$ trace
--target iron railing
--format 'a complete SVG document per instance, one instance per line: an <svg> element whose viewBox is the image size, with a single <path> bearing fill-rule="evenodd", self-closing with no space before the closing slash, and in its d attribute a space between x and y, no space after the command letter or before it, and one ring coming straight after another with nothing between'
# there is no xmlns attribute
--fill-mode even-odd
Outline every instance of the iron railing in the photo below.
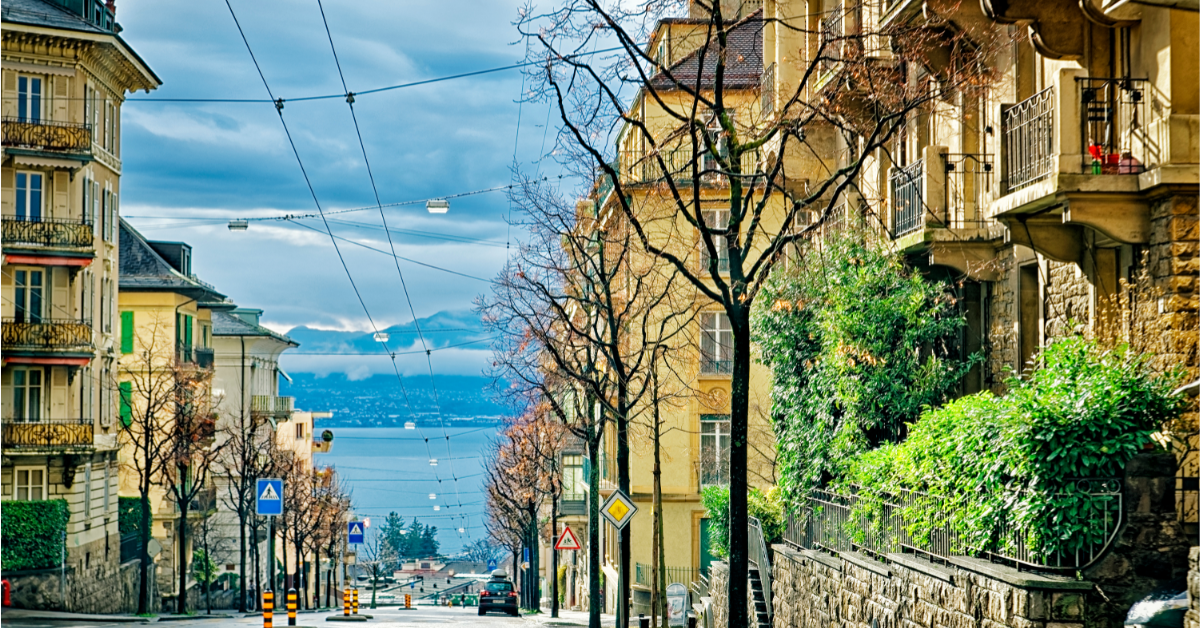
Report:
<svg viewBox="0 0 1200 628"><path fill-rule="evenodd" d="M763 72L760 81L761 107L761 112L764 117L774 112L775 104L775 86L776 64L772 62Z"/></svg>
<svg viewBox="0 0 1200 628"><path fill-rule="evenodd" d="M766 604L766 611L769 618L773 616L772 583L772 573L770 561L770 554L767 548L760 521L754 517L748 517L748 545L747 550L748 562L753 564L758 572Z"/></svg>
<svg viewBox="0 0 1200 628"><path fill-rule="evenodd" d="M267 395L253 395L251 398L251 411L252 415L270 415L280 418L288 418L294 409L294 397L275 397Z"/></svg>
<svg viewBox="0 0 1200 628"><path fill-rule="evenodd" d="M723 360L713 359L706 357L701 357L701 373L706 374L732 374L732 360Z"/></svg>
<svg viewBox="0 0 1200 628"><path fill-rule="evenodd" d="M10 147L70 153L89 153L91 149L92 135L90 125L77 123L55 122L44 120L28 120L15 117L4 117L3 122L3 146Z"/></svg>
<svg viewBox="0 0 1200 628"><path fill-rule="evenodd" d="M27 220L5 217L2 222L3 241L9 245L34 245L50 247L91 247L93 243L93 225L84 219L49 219Z"/></svg>
<svg viewBox="0 0 1200 628"><path fill-rule="evenodd" d="M94 424L91 418L23 420L5 418L2 422L2 439L4 448L25 448L48 449L86 447L93 445L94 433Z"/></svg>
<svg viewBox="0 0 1200 628"><path fill-rule="evenodd" d="M833 71L842 60L842 48L844 36L844 9L843 4L839 3L830 11L829 15L820 21L820 37L819 70L821 74Z"/></svg>
<svg viewBox="0 0 1200 628"><path fill-rule="evenodd" d="M892 207L892 237L898 237L923 229L926 208L922 192L924 173L924 160L920 159L907 166L893 169L890 175L890 184Z"/></svg>
<svg viewBox="0 0 1200 628"><path fill-rule="evenodd" d="M798 514L789 513L784 540L797 547L837 553L855 551L877 556L898 552L907 552L942 559L958 556L975 556L1012 564L1017 567L1071 573L1090 566L1102 557L1115 538L1123 519L1123 494L1120 480L1113 478L1074 480L1072 493L1060 493L1057 497L1086 495L1082 508L1066 515L1093 526L1099 526L1098 534L1073 552L1041 556L1029 542L1032 530L1017 525L1006 519L1000 520L986 546L971 545L952 525L953 512L938 498L912 491L882 496L874 517L868 515L865 509L859 509L859 495L822 490L812 490ZM915 532L917 523L921 523L922 535Z"/></svg>
<svg viewBox="0 0 1200 628"><path fill-rule="evenodd" d="M206 369L213 368L215 358L214 349L210 348L205 348L197 347L193 349L196 364L199 368Z"/></svg>
<svg viewBox="0 0 1200 628"><path fill-rule="evenodd" d="M0 334L3 350L69 350L90 351L92 347L92 330L90 322L86 320L41 318L32 320L25 320L11 317L3 319L3 329Z"/></svg>
<svg viewBox="0 0 1200 628"><path fill-rule="evenodd" d="M701 570L688 567L663 567L659 569L665 571L667 584L678 583L688 587L693 583L701 580ZM653 575L652 564L635 563L635 583L646 586L650 586Z"/></svg>
<svg viewBox="0 0 1200 628"><path fill-rule="evenodd" d="M1051 175L1054 170L1055 131L1054 126L1054 88L1050 87L1005 110L1002 117L1002 143L1006 182L1004 186L1006 192L1016 191Z"/></svg>
<svg viewBox="0 0 1200 628"><path fill-rule="evenodd" d="M660 148L657 154L648 154L643 151L621 151L618 161L620 175L624 184L638 184L664 182L669 179L680 185L687 185L691 183L694 174L698 174L702 183L718 184L726 181L729 173L720 169L720 163L705 151L699 159L694 159L691 145L677 145ZM741 158L741 174L749 182L756 177L755 183L761 182L762 174L759 164L759 151L744 153Z"/></svg>
<svg viewBox="0 0 1200 628"><path fill-rule="evenodd" d="M1081 106L1081 135L1083 143L1083 171L1095 174L1139 174L1145 170L1145 161L1153 159L1152 141L1148 133L1147 104L1149 82L1143 79L1093 78L1078 78Z"/></svg>
<svg viewBox="0 0 1200 628"><path fill-rule="evenodd" d="M946 154L945 159L947 195L946 196L949 221L952 228L980 228L988 224L985 217L986 195L992 184L993 166L990 155L982 154Z"/></svg>

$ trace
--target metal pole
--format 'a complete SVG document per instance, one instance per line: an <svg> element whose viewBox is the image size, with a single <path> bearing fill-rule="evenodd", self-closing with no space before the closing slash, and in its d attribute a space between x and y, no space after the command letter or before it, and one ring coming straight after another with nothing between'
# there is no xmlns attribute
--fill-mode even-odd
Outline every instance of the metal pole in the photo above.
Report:
<svg viewBox="0 0 1200 628"><path fill-rule="evenodd" d="M275 516L270 516L270 526L268 549L268 590L273 592L276 587L275 542L276 538Z"/></svg>
<svg viewBox="0 0 1200 628"><path fill-rule="evenodd" d="M623 616L623 612L625 607L624 602L621 598L624 587L625 577L623 561L618 559L618 575L616 609L616 626L619 628L626 628L628 623ZM618 530L618 534L615 535L617 542L617 555L621 557L622 545L620 530Z"/></svg>
<svg viewBox="0 0 1200 628"><path fill-rule="evenodd" d="M65 557L66 539L67 537L65 529L61 534L62 542L60 550L60 602L64 611L68 610L66 602L65 591Z"/></svg>

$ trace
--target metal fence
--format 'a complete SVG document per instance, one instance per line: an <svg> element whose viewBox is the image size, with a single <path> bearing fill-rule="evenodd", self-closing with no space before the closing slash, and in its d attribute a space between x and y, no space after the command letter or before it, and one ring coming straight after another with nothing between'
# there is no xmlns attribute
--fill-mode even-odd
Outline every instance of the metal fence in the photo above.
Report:
<svg viewBox="0 0 1200 628"><path fill-rule="evenodd" d="M35 320L25 320L18 318L3 318L2 345L4 349L50 349L88 351L92 350L92 328L88 320L39 318Z"/></svg>
<svg viewBox="0 0 1200 628"><path fill-rule="evenodd" d="M1153 143L1147 130L1150 126L1147 116L1147 101L1149 81L1141 79L1094 78L1078 78L1081 109L1083 171L1102 174L1139 174L1145 170L1145 162L1153 159Z"/></svg>
<svg viewBox="0 0 1200 628"><path fill-rule="evenodd" d="M1002 120L1002 141L1006 179L1005 188L1006 192L1016 191L1051 175L1054 170L1054 88L1050 87L1003 111Z"/></svg>
<svg viewBox="0 0 1200 628"><path fill-rule="evenodd" d="M766 604L766 610L768 617L773 616L772 585L772 575L770 561L770 554L766 545L760 521L754 517L748 517L748 561L754 565L758 572Z"/></svg>
<svg viewBox="0 0 1200 628"><path fill-rule="evenodd" d="M36 449L86 447L93 445L94 433L94 422L89 418L56 419L44 418L22 420L5 418L2 423L2 440L5 448L32 448Z"/></svg>
<svg viewBox="0 0 1200 628"><path fill-rule="evenodd" d="M678 583L687 587L701 579L701 570L689 567L674 567L668 566L659 568L665 572L667 584ZM650 586L654 575L652 565L637 562L635 566L635 583L646 586Z"/></svg>
<svg viewBox="0 0 1200 628"><path fill-rule="evenodd" d="M984 227L988 223L985 216L986 196L991 187L994 168L990 154L958 154L952 153L945 156L948 219L952 228Z"/></svg>
<svg viewBox="0 0 1200 628"><path fill-rule="evenodd" d="M695 159L690 145L678 144L659 148L657 152L651 153L643 151L621 151L618 161L622 185L663 182L669 179L680 185L690 184L696 174L703 183L719 184L726 180L730 173L721 169L720 162L701 147L700 159ZM762 178L762 171L759 166L760 150L742 154L740 162L741 174L749 180L754 177Z"/></svg>
<svg viewBox="0 0 1200 628"><path fill-rule="evenodd" d="M890 184L892 207L892 219L893 237L899 237L919 230L925 225L924 217L926 209L922 192L922 182L924 175L924 160L920 159L907 166L893 169L890 176Z"/></svg>
<svg viewBox="0 0 1200 628"><path fill-rule="evenodd" d="M1019 568L1072 572L1093 564L1106 552L1122 523L1123 497L1119 478L1073 480L1071 493L1056 494L1053 498L1086 495L1083 507L1069 515L1094 527L1090 539L1073 552L1040 557L1029 541L1032 531L1003 518L999 521L985 546L972 545L952 525L953 514L940 498L912 491L882 496L872 517L866 508L860 508L860 495L813 489L798 513L789 513L784 540L797 547L837 553L855 551L877 556L898 552L908 552L935 558L974 556L1013 564ZM918 523L923 533L918 534Z"/></svg>
<svg viewBox="0 0 1200 628"><path fill-rule="evenodd" d="M77 153L90 153L92 139L90 126L86 124L23 119L16 117L4 117L3 122L3 146L60 152Z"/></svg>
<svg viewBox="0 0 1200 628"><path fill-rule="evenodd" d="M844 8L840 2L830 11L829 15L820 21L821 49L819 55L819 69L821 73L829 72L835 69L842 59L842 44L844 37Z"/></svg>

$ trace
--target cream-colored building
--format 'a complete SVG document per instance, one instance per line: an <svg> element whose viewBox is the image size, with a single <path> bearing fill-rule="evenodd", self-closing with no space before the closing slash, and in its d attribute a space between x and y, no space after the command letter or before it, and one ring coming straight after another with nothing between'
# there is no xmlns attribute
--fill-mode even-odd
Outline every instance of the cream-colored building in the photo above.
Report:
<svg viewBox="0 0 1200 628"><path fill-rule="evenodd" d="M120 112L127 93L158 88L160 81L150 68L120 37L112 5L97 1L12 0L3 5L3 159L2 163L3 267L3 396L3 500L66 500L70 513L66 528L66 564L71 576L65 602L54 591L47 603L54 607L87 612L127 611L129 600L113 591L122 557L117 518L118 466L116 378L120 328L116 306L118 283L118 207L122 161Z"/></svg>

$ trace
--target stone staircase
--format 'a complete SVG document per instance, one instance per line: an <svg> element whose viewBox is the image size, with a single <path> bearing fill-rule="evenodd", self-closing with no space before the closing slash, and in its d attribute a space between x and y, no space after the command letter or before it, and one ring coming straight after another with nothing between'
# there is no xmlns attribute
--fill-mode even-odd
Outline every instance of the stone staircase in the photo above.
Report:
<svg viewBox="0 0 1200 628"><path fill-rule="evenodd" d="M754 625L758 628L772 628L767 602L765 597L763 583L758 569L751 564L749 570L749 581L752 597L753 595L753 613L756 619Z"/></svg>

